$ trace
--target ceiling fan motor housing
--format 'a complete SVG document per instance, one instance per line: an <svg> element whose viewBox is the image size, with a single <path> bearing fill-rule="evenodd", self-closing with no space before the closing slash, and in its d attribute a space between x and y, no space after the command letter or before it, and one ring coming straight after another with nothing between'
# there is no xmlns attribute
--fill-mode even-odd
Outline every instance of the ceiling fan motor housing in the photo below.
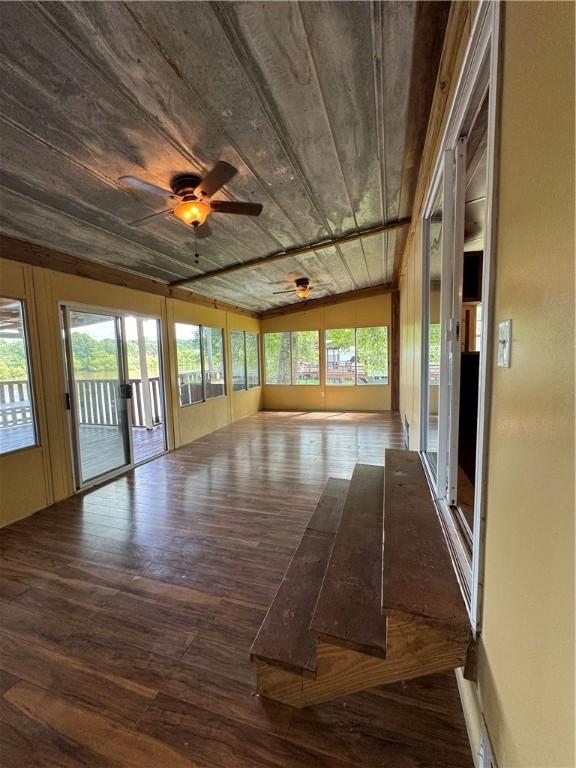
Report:
<svg viewBox="0 0 576 768"><path fill-rule="evenodd" d="M310 281L308 277L300 277L302 278L297 278L295 281L295 285L298 287L304 287L302 288L308 287Z"/></svg>
<svg viewBox="0 0 576 768"><path fill-rule="evenodd" d="M202 181L202 177L192 174L185 173L174 176L171 182L171 187L175 195L183 197L186 196L193 196L189 199L196 199L194 191Z"/></svg>

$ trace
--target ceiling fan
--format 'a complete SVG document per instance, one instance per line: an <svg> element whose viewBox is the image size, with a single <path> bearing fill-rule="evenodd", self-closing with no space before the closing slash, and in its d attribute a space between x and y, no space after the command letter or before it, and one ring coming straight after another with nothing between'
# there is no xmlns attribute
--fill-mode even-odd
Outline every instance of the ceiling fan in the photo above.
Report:
<svg viewBox="0 0 576 768"><path fill-rule="evenodd" d="M286 294L295 292L300 299L305 300L309 298L310 292L319 288L332 285L328 283L322 284L310 285L310 279L307 277L301 277L294 280L295 286L288 290L276 291L272 294Z"/></svg>
<svg viewBox="0 0 576 768"><path fill-rule="evenodd" d="M170 183L171 189L165 189L134 176L123 176L118 179L123 185L164 197L178 202L172 207L130 222L129 226L137 226L154 218L173 214L187 226L192 226L196 232L212 213L232 214L254 216L259 216L263 208L262 204L220 200L211 200L212 196L236 175L238 169L220 160L204 178L192 173L180 173L173 177ZM199 230L197 236L202 236Z"/></svg>

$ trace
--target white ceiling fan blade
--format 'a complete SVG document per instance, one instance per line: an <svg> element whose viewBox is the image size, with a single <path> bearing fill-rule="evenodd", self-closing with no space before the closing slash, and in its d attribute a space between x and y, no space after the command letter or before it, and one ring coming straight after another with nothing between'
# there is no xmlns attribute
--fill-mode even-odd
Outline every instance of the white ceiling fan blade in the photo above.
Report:
<svg viewBox="0 0 576 768"><path fill-rule="evenodd" d="M125 186L166 197L176 197L172 191L160 187L133 176L122 176L117 180Z"/></svg>

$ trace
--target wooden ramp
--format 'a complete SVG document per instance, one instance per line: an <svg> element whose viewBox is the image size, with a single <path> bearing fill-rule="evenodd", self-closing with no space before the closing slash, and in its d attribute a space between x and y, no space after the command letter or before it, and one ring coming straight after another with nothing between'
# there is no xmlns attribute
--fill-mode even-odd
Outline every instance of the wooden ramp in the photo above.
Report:
<svg viewBox="0 0 576 768"><path fill-rule="evenodd" d="M471 638L469 622L445 541L417 452L386 450L386 468L357 464L350 482L330 480L282 582L250 652L257 666L257 689L259 694L296 707L305 707L371 687L464 666Z"/></svg>

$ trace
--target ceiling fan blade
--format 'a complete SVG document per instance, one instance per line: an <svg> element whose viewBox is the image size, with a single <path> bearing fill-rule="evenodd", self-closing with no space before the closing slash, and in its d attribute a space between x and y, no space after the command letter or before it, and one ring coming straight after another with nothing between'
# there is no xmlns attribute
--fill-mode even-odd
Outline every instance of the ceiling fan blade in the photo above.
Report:
<svg viewBox="0 0 576 768"><path fill-rule="evenodd" d="M143 191L167 197L176 197L172 191L160 187L145 181L137 177L129 176L122 176L117 180L125 186L131 187Z"/></svg>
<svg viewBox="0 0 576 768"><path fill-rule="evenodd" d="M194 194L198 197L210 197L228 182L237 173L237 169L225 162L219 161L214 167L194 190Z"/></svg>
<svg viewBox="0 0 576 768"><path fill-rule="evenodd" d="M218 200L210 202L211 208L214 213L218 213L235 214L253 216L259 216L263 208L262 204L256 203L251 203L231 201L224 201Z"/></svg>
<svg viewBox="0 0 576 768"><path fill-rule="evenodd" d="M333 285L334 284L330 284L326 283L327 284L317 284L309 286L311 290L323 287L332 287Z"/></svg>
<svg viewBox="0 0 576 768"><path fill-rule="evenodd" d="M128 222L128 226L136 226L146 222L157 217L165 216L172 213L173 209L171 208L163 211L157 212L133 221Z"/></svg>
<svg viewBox="0 0 576 768"><path fill-rule="evenodd" d="M296 289L288 289L290 290L277 291L273 292L272 291L273 295L280 294L292 293L295 292Z"/></svg>

